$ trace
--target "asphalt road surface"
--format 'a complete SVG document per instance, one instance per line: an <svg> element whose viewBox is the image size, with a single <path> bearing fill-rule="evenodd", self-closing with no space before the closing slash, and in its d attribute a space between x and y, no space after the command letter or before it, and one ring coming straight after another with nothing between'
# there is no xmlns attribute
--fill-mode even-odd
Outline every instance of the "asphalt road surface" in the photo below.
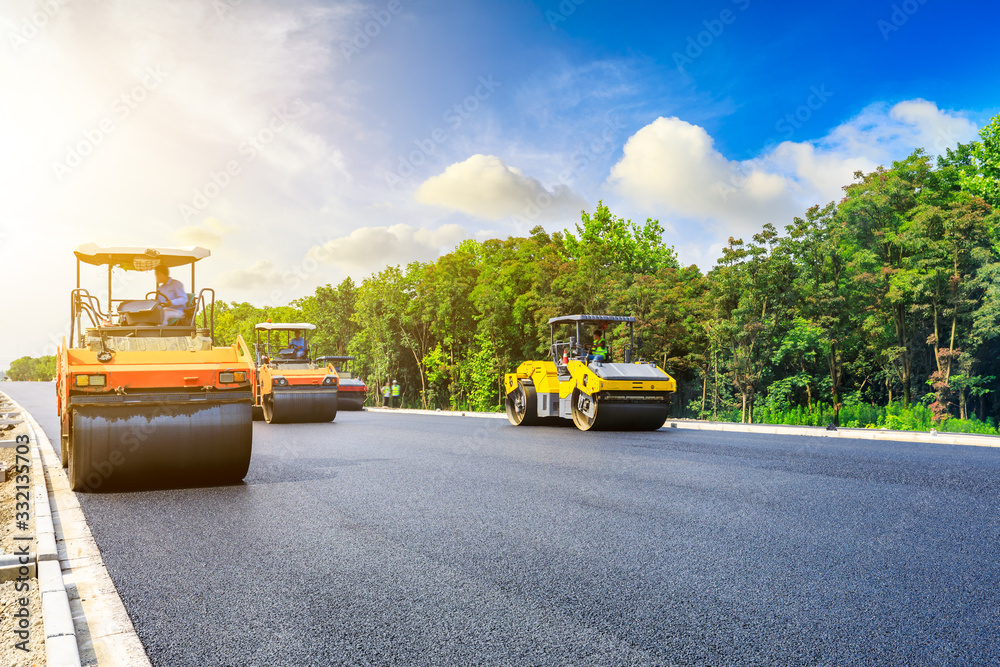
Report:
<svg viewBox="0 0 1000 667"><path fill-rule="evenodd" d="M114 581L154 665L654 665L1000 665L1000 559L1000 449L673 430L636 434L579 433L575 428L513 427L501 420L342 412L331 425L254 425L254 455L245 485L121 494L80 494L80 502ZM54 444L59 442L52 384L0 384L36 416Z"/></svg>

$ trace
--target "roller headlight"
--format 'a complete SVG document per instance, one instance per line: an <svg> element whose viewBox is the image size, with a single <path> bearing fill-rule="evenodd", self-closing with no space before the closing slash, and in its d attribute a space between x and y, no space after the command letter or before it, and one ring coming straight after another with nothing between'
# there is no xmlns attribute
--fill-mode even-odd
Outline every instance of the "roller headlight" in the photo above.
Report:
<svg viewBox="0 0 1000 667"><path fill-rule="evenodd" d="M85 387L89 386L96 387L103 387L107 385L107 379L105 375L99 374L78 374L74 376L74 384L78 387Z"/></svg>

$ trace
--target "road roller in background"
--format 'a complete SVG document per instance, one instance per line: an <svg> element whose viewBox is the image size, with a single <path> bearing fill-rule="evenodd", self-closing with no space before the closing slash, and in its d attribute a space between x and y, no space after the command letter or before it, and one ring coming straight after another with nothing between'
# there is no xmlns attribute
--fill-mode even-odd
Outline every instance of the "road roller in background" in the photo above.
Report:
<svg viewBox="0 0 1000 667"><path fill-rule="evenodd" d="M267 322L255 324L256 375L254 385L256 394L255 405L267 423L329 422L335 419L338 408L339 377L332 364L319 364L310 359L306 333L315 330L315 325L307 323L276 323Z"/></svg>
<svg viewBox="0 0 1000 667"><path fill-rule="evenodd" d="M515 372L504 375L508 421L515 425L536 425L557 423L561 419L571 419L580 430L657 430L667 419L671 394L676 391L676 381L655 364L632 360L634 345L633 317L601 315L570 315L550 319L550 360L523 362ZM593 333L599 330L601 339L609 327L627 325L629 345L623 351L624 361L616 361L610 347L603 361L593 359L586 342L593 339ZM556 339L557 333L569 333L564 338Z"/></svg>
<svg viewBox="0 0 1000 667"><path fill-rule="evenodd" d="M363 380L355 375L354 356L327 355L315 358L315 362L319 365L332 364L339 378L338 405L338 410L357 411L362 410L366 397L367 387Z"/></svg>
<svg viewBox="0 0 1000 667"><path fill-rule="evenodd" d="M253 357L241 337L230 347L213 346L215 293L210 287L195 292L195 263L211 255L209 250L200 247L180 248L103 247L88 244L76 247L77 285L71 295L71 321L69 338L64 337L57 355L57 402L61 423L61 452L73 490L82 491L198 486L239 482L248 472L252 449ZM162 265L186 280L186 266L191 265L186 305L181 316L169 319L165 326L153 271ZM103 301L81 285L81 265L108 266L107 301ZM140 298L117 298L113 292L125 282L123 272L149 272L151 290Z"/></svg>

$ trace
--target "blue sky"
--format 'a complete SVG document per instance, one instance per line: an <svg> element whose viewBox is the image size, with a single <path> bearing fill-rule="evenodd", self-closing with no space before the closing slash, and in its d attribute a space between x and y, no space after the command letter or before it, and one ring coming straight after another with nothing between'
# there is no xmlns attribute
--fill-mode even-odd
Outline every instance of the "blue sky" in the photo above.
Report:
<svg viewBox="0 0 1000 667"><path fill-rule="evenodd" d="M812 204L835 200L855 169L870 170L924 146L931 153L975 138L977 129L1000 110L999 60L989 33L1000 13L990 2L897 2L780 3L746 0L690 3L563 1L320 0L89 0L0 0L0 241L8 272L46 272L23 286L0 285L0 296L17 311L35 311L43 335L0 322L0 369L13 357L49 353L65 329L65 301L74 281L72 247L87 242L149 246L204 245L213 251L199 278L226 299L281 304L350 275L359 280L387 265L432 260L462 240L524 234L537 223L552 231L569 228L601 199L623 218L659 218L682 261L710 269L729 235L747 237L769 221L781 227ZM148 276L121 275L122 288L145 292Z"/></svg>

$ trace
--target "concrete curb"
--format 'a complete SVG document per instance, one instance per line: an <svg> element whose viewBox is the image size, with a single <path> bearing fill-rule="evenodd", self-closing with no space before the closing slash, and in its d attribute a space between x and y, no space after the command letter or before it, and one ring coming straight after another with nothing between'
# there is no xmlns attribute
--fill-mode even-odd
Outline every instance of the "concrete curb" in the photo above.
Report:
<svg viewBox="0 0 1000 667"><path fill-rule="evenodd" d="M696 430L705 430L834 438L877 440L902 442L993 447L1000 447L1000 436L933 432L899 431L884 429L840 428L830 431L823 427L758 424L740 424L724 422L705 422L679 419L666 421L666 426Z"/></svg>
<svg viewBox="0 0 1000 667"><path fill-rule="evenodd" d="M38 584L42 587L43 621L45 626L47 662L49 666L148 667L150 663L102 559L57 453L42 429L30 414L22 408L35 448L46 485L45 506L52 532L52 557L41 558L44 546L39 532Z"/></svg>
<svg viewBox="0 0 1000 667"><path fill-rule="evenodd" d="M392 413L397 414L416 414L436 416L459 417L489 418L506 419L506 413L490 413L466 411L444 411L416 409L393 408L367 407L363 409L368 412Z"/></svg>
<svg viewBox="0 0 1000 667"><path fill-rule="evenodd" d="M933 432L901 431L882 429L840 428L831 432L822 427L758 424L745 424L677 419L670 419L665 422L664 427L718 431L836 438L859 439L937 444L995 447L1000 447L1000 436ZM468 417L506 419L506 413L492 413L425 410L421 409L386 408L366 407L365 411L386 413L413 414L433 416Z"/></svg>
<svg viewBox="0 0 1000 667"><path fill-rule="evenodd" d="M4 394L10 403L17 406L25 420L31 449L36 539L36 569L37 581L40 591L45 642L46 664L53 666L79 667L81 663L67 592L60 571L55 540L55 534L45 477L45 469L40 455L38 433L44 434L39 426L26 410L10 397Z"/></svg>

